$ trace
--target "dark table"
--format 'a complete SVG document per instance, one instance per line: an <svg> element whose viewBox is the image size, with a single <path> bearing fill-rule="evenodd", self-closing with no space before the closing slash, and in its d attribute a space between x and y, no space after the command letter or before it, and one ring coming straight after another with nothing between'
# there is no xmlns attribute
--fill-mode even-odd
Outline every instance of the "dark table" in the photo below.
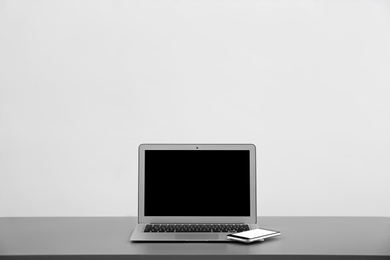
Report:
<svg viewBox="0 0 390 260"><path fill-rule="evenodd" d="M0 221L0 259L81 259L228 259L339 259L390 259L390 217L259 217L259 227L280 230L283 234L278 237L261 243L243 244L234 242L158 243L153 242L143 243L133 243L128 240L137 221L137 217L30 217L14 218L2 217Z"/></svg>

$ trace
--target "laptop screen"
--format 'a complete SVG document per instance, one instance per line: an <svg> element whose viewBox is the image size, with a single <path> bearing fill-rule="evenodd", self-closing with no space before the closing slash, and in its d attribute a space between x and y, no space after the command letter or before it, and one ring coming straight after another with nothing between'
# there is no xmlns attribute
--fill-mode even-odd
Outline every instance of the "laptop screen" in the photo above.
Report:
<svg viewBox="0 0 390 260"><path fill-rule="evenodd" d="M144 207L145 216L203 216L208 217L231 216L250 216L250 152L247 150L145 150L145 177L144 190L145 194Z"/></svg>

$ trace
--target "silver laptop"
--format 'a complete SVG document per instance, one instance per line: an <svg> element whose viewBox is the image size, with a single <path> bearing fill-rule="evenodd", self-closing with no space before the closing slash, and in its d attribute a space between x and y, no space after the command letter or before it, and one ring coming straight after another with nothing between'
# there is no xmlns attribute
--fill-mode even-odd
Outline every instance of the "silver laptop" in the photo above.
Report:
<svg viewBox="0 0 390 260"><path fill-rule="evenodd" d="M252 144L141 144L139 148L139 184L138 223L131 236L130 241L230 241L225 237L229 234L257 228L256 197L256 147Z"/></svg>

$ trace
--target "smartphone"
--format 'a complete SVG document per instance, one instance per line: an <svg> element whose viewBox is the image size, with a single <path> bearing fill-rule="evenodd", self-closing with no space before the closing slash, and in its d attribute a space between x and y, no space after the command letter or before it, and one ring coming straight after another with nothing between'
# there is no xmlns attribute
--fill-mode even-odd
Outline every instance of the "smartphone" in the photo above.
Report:
<svg viewBox="0 0 390 260"><path fill-rule="evenodd" d="M281 235L281 232L272 230L262 229L252 229L254 230L250 230L232 234L227 235L227 239L234 240L246 243L249 243L257 241L264 241L264 239L273 237Z"/></svg>

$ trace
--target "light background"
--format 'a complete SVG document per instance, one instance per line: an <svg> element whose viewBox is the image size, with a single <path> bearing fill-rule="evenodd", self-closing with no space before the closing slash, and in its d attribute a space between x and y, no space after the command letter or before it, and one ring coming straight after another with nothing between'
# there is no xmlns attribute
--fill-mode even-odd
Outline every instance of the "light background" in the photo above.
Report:
<svg viewBox="0 0 390 260"><path fill-rule="evenodd" d="M25 0L4 1L0 2L0 216L118 216L137 215L137 147L141 143L254 143L258 150L258 215L285 215L390 216L390 2L374 0L257 0L141 0L137 1L105 0Z"/></svg>

